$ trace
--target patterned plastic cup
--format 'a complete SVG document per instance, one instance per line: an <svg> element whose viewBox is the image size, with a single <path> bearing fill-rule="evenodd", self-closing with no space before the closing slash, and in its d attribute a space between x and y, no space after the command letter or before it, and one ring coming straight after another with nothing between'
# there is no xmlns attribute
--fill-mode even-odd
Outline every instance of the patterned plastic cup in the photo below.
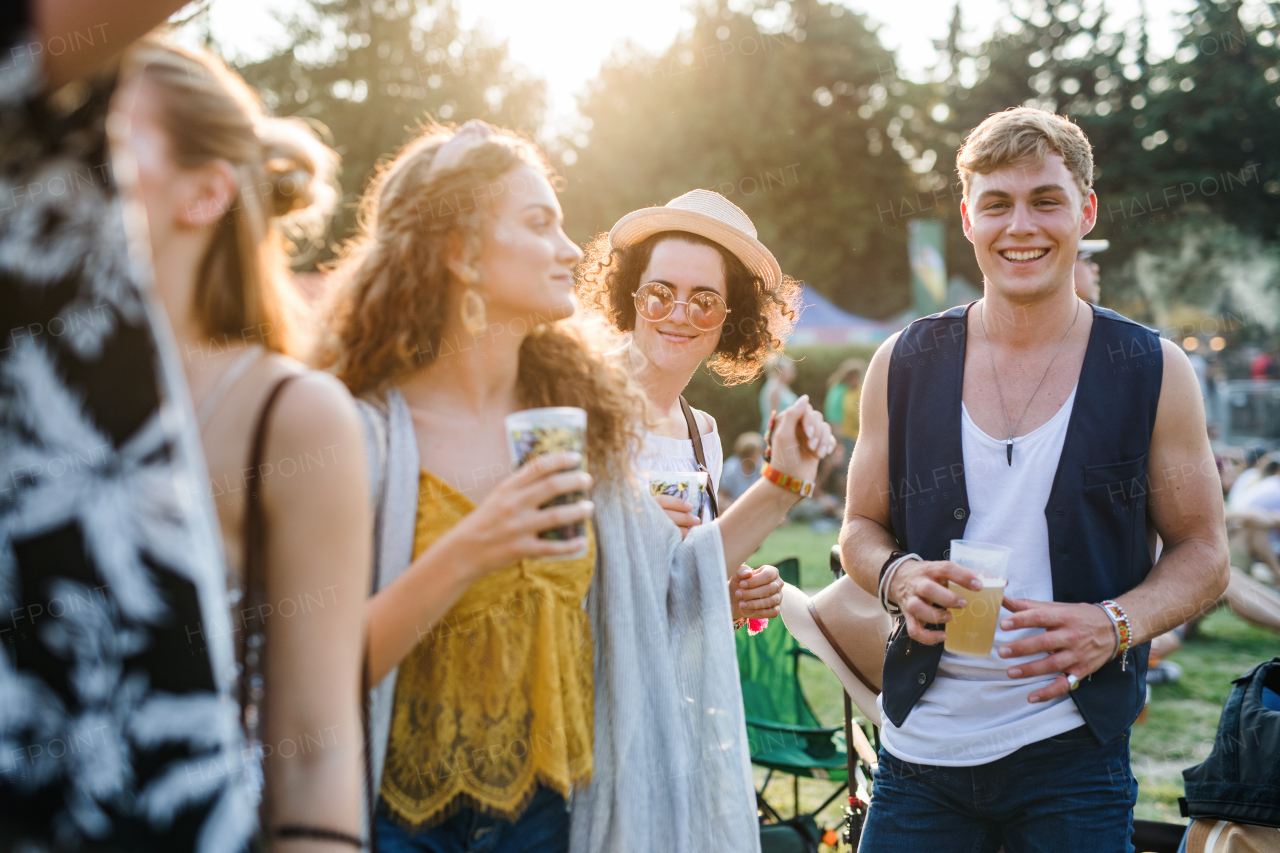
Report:
<svg viewBox="0 0 1280 853"><path fill-rule="evenodd" d="M691 513L700 519L707 502L707 493L709 478L707 472L652 472L649 476L651 495L666 495L679 498L693 506Z"/></svg>
<svg viewBox="0 0 1280 853"><path fill-rule="evenodd" d="M586 410L574 407L548 407L524 410L513 413L504 419L510 454L514 467L518 468L533 457L556 451L574 451L582 454L583 460L577 470L586 470L585 460ZM565 540L586 536L586 521L571 524L539 532L540 539ZM586 499L585 492L578 491L565 494L553 499L543 507L575 503ZM571 559L585 556L585 547L581 552L547 559Z"/></svg>

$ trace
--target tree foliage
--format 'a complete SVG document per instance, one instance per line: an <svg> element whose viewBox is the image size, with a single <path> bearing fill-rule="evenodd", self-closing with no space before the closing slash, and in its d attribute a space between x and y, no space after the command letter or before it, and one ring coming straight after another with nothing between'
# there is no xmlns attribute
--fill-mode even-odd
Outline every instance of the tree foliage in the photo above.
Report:
<svg viewBox="0 0 1280 853"><path fill-rule="evenodd" d="M658 57L631 50L609 61L579 106L589 128L586 146L573 146L564 201L571 234L580 240L610 227L619 216L635 208L661 204L693 188L717 189L747 212L786 273L805 281L855 311L882 316L907 307L906 220L889 215L901 199L914 191L912 170L888 143L903 131L903 113L921 121L905 99L909 87L896 79L892 54L882 47L864 18L838 5L798 0L759 8L752 16L718 4L698 8L693 28Z"/></svg>
<svg viewBox="0 0 1280 853"><path fill-rule="evenodd" d="M288 22L291 42L264 60L241 65L239 69L277 114L302 116L326 126L342 159L341 183L345 205L335 218L330 233L339 240L355 229L354 206L380 160L394 154L421 124L435 119L461 122L474 117L528 132L537 131L545 108L544 83L530 77L510 60L505 43L461 26L454 0L307 0Z"/></svg>
<svg viewBox="0 0 1280 853"><path fill-rule="evenodd" d="M955 153L968 132L990 114L1022 103L1049 108L1077 120L1094 145L1100 217L1093 236L1111 239L1114 248L1103 258L1106 302L1151 317L1153 284L1137 272L1158 268L1142 258L1189 255L1174 246L1197 231L1185 223L1225 222L1240 238L1201 241L1195 248L1251 246L1264 255L1280 242L1280 162L1263 154L1280 148L1280 61L1275 3L1245 8L1240 0L1199 0L1185 18L1177 53L1165 59L1150 56L1147 20L1112 21L1103 0L1021 0L986 38L972 40L957 5L930 81L904 80L869 20L834 2L700 0L692 27L657 56L631 46L614 53L579 102L579 126L550 144L565 180L563 200L570 235L583 242L634 208L662 203L697 186L719 190L748 212L785 270L856 313L887 318L908 305L907 224L913 218L946 218L948 270L977 283L982 279L959 221ZM267 59L239 66L278 114L299 114L326 125L343 157L342 187L347 204L331 230L339 240L355 226L352 207L380 159L393 153L423 120L482 118L534 134L546 111L544 86L511 62L505 44L460 24L455 0L307 0L288 22L291 42ZM1203 286L1169 282L1161 300L1209 299Z"/></svg>

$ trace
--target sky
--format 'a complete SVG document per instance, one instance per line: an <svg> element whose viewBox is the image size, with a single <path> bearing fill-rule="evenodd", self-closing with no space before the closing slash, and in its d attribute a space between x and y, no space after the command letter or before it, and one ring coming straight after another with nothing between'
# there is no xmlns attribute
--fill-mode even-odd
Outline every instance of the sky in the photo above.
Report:
<svg viewBox="0 0 1280 853"><path fill-rule="evenodd" d="M575 110L577 96L615 47L628 38L649 51L660 52L693 23L687 0L541 0L458 0L466 26L482 25L499 38L507 40L513 59L547 82L551 101L548 122L554 126L568 125ZM945 38L954 0L847 0L845 5L879 23L881 43L897 52L901 74L920 80L936 59L932 40ZM298 0L213 0L211 26L215 38L232 54L258 55L281 38L281 30L271 17L272 10L286 10ZM1152 52L1162 57L1173 52L1181 13L1194 6L1193 0L1146 0ZM969 39L976 42L989 33L1007 8L1005 0L961 0L962 20ZM1117 28L1137 17L1138 0L1104 0Z"/></svg>

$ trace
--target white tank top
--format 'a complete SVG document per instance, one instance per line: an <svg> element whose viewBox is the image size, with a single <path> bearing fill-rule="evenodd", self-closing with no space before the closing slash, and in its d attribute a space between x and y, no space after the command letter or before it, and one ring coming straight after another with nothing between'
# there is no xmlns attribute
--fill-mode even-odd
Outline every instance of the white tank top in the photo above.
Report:
<svg viewBox="0 0 1280 853"><path fill-rule="evenodd" d="M1022 747L1085 724L1074 702L1066 695L1041 703L1028 703L1027 695L1051 683L1056 675L1012 680L1005 673L1009 667L1045 656L1003 659L995 652L1001 645L1043 632L1043 628L1007 631L997 628L993 650L986 659L943 652L936 676L900 728L883 716L882 743L899 760L920 764L944 766L973 766L1001 759ZM1026 435L1014 439L1013 466L1007 463L1005 442L979 430L962 403L962 447L966 487L970 510L963 538L1005 545L1013 550L1005 596L1052 602L1053 588L1045 510L1059 462L1075 397L1074 388L1065 404L1049 421Z"/></svg>
<svg viewBox="0 0 1280 853"><path fill-rule="evenodd" d="M692 439L675 439L645 430L643 442L633 464L636 471L643 476L653 473L684 473L698 471ZM711 490L717 490L723 467L723 450L715 421L703 412L714 426L711 432L701 436L704 457L707 465ZM707 524L712 520L709 501L704 507L702 521Z"/></svg>

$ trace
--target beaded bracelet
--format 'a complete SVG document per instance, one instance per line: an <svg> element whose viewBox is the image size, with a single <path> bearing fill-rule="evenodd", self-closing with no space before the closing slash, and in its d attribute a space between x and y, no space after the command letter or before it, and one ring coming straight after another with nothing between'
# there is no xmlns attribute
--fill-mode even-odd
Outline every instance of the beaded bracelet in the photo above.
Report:
<svg viewBox="0 0 1280 853"><path fill-rule="evenodd" d="M761 477L785 490L797 493L803 498L810 497L816 488L815 481L806 480L780 472L766 461L761 468Z"/></svg>
<svg viewBox="0 0 1280 853"><path fill-rule="evenodd" d="M774 428L779 415L775 409L770 415L765 434L765 443L761 473L763 478L785 490L797 493L803 498L810 497L816 489L816 482L790 476L779 471L771 465L772 447Z"/></svg>
<svg viewBox="0 0 1280 853"><path fill-rule="evenodd" d="M1104 610L1112 621L1116 634L1117 642L1115 656L1120 656L1122 672L1127 668L1127 652L1130 646L1132 638L1131 624L1123 608L1116 602L1112 600L1105 600L1098 605Z"/></svg>

